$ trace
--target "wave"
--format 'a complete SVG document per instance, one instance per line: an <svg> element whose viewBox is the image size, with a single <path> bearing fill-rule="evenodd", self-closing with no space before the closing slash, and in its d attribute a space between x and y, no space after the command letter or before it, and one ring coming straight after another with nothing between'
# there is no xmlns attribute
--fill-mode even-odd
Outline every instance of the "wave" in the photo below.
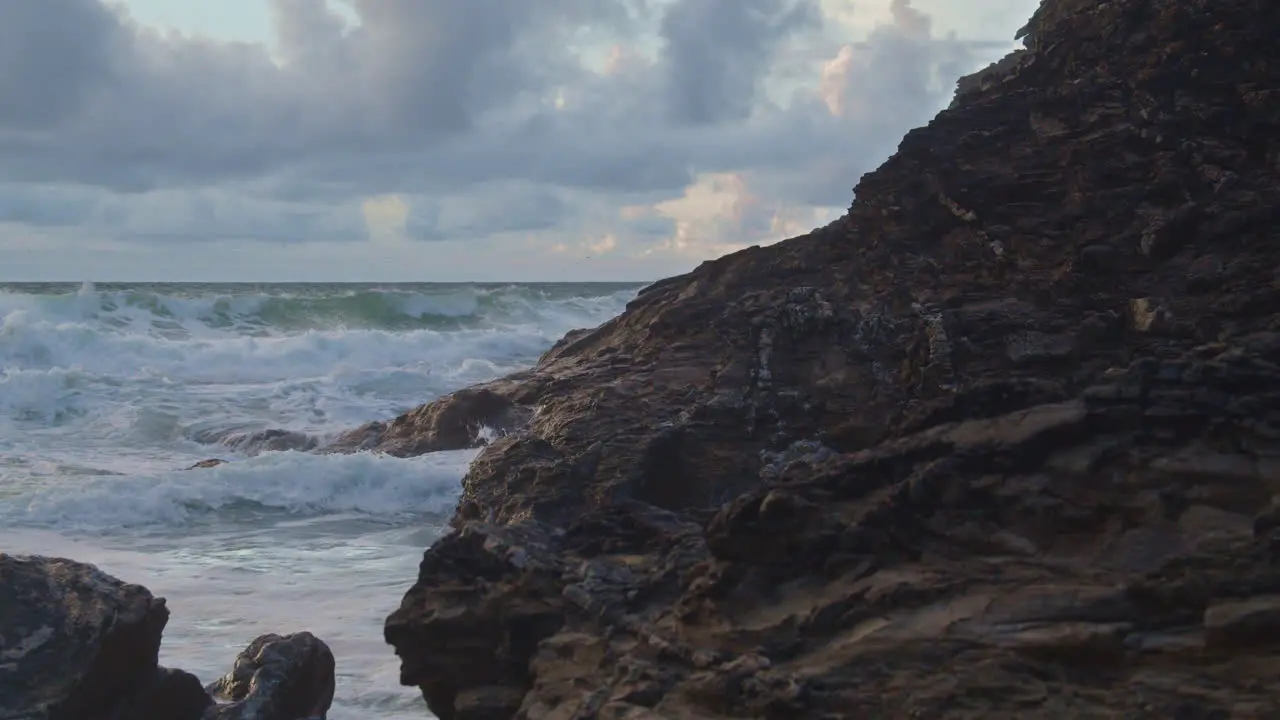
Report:
<svg viewBox="0 0 1280 720"><path fill-rule="evenodd" d="M281 286L143 286L100 289L88 281L74 292L60 287L14 286L0 290L0 318L18 313L53 322L99 323L101 328L135 332L144 330L180 336L212 331L226 331L256 335L331 329L376 329L398 331L421 329L452 330L471 328L495 328L578 319L602 319L618 311L618 303L633 297L639 286L611 284L585 285L420 285L400 287L321 285Z"/></svg>
<svg viewBox="0 0 1280 720"><path fill-rule="evenodd" d="M320 456L294 452L272 453L210 469L121 476L101 474L35 485L17 493L0 493L0 526L92 531L144 528L187 527L207 521L288 515L304 517L349 512L378 518L447 513L455 505L464 471L477 451L467 450L400 459L366 453L347 456Z"/></svg>
<svg viewBox="0 0 1280 720"><path fill-rule="evenodd" d="M620 312L636 289L614 286L419 286L415 289L344 288L333 286L296 289L266 288L96 288L88 284L75 291L22 292L0 287L0 436L37 428L74 427L99 439L128 444L179 441L211 426L255 430L277 426L321 435L394 414L446 392L526 367L568 330L597 325ZM438 318L450 313L463 324L450 328L423 319L420 327L386 327L431 315ZM361 319L368 327L356 327L351 318Z"/></svg>

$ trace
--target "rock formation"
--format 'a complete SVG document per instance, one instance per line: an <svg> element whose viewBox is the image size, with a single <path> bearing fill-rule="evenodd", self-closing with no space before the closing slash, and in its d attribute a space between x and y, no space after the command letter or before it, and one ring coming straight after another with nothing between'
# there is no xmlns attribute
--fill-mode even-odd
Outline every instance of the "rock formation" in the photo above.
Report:
<svg viewBox="0 0 1280 720"><path fill-rule="evenodd" d="M1280 501L1280 79L1280 4L1249 0L1046 0L1024 32L1028 49L972 83L930 125L907 133L894 157L859 181L848 216L824 229L766 248L750 248L649 287L616 320L566 338L526 373L468 393L492 393L527 411L529 420L485 448L469 471L451 533L426 552L417 582L386 622L385 636L402 659L402 674L442 720L526 718L1143 718L1280 717ZM432 420L456 399L446 398L395 421L398 447L425 452Z"/></svg>
<svg viewBox="0 0 1280 720"><path fill-rule="evenodd" d="M236 662L232 672L206 690L192 674L157 666L161 636L170 614L163 598L154 597L146 588L118 580L92 566L60 558L22 557L0 553L0 718L7 720L294 720L325 717L334 694L334 659L325 644L307 633L284 637L269 635L253 641ZM211 693L227 703L218 705Z"/></svg>

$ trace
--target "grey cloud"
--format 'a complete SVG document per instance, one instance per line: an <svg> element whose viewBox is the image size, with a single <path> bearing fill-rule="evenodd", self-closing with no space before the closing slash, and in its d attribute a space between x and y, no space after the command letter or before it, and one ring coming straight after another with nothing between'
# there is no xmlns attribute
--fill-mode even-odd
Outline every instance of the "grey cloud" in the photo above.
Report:
<svg viewBox="0 0 1280 720"><path fill-rule="evenodd" d="M534 232L552 229L573 218L569 203L551 188L523 183L479 187L473 195L437 198L422 196L409 198L410 211L406 224L406 234L416 240L477 239L512 232Z"/></svg>
<svg viewBox="0 0 1280 720"><path fill-rule="evenodd" d="M250 199L239 193L213 188L196 191L156 191L143 194L111 195L100 206L101 223L120 239L134 239L158 241L212 241L234 239L252 239L266 242L291 243L314 241L357 241L367 237L363 217L355 206L328 207L311 204L285 203L264 199Z"/></svg>
<svg viewBox="0 0 1280 720"><path fill-rule="evenodd" d="M661 33L666 43L662 69L667 109L679 123L706 125L745 119L754 107L759 82L771 63L775 47L792 32L821 26L821 13L815 0L682 0L663 17Z"/></svg>
<svg viewBox="0 0 1280 720"><path fill-rule="evenodd" d="M630 219L624 218L619 224L631 235L643 239L665 238L671 236L676 230L675 220L667 216L656 214L647 214L639 217Z"/></svg>
<svg viewBox="0 0 1280 720"><path fill-rule="evenodd" d="M35 184L11 184L0 184L0 223L20 224L48 228L75 226L93 219L98 211L100 199L95 191L76 188L54 187Z"/></svg>
<svg viewBox="0 0 1280 720"><path fill-rule="evenodd" d="M87 92L109 78L110 61L118 39L118 26L110 11L97 0L8 0L0 5L0 130L29 131L57 124L78 110Z"/></svg>
<svg viewBox="0 0 1280 720"><path fill-rule="evenodd" d="M394 192L411 199L406 233L423 240L569 227L590 209L564 192L586 193L615 209L608 219L638 238L671 234L670 218L616 220L616 207L675 196L700 172L751 171L753 191L800 204L845 205L857 176L888 155L903 131L946 105L954 74L980 66L999 54L992 49L933 36L926 16L898 0L896 23L879 29L857 48L860 64L844 79L849 97L877 108L867 117L833 117L816 97L797 96L786 108L774 107L758 90L782 43L803 35L825 54L834 41L811 0L468 0L346 0L363 22L353 28L318 0L272 0L279 42L279 65L259 46L161 36L132 25L95 0L0 0L0 175L0 183L72 183L138 195L133 201L110 193L94 195L92 222L141 237L199 239L230 234L281 240L361 235L358 198ZM577 67L568 35L581 26L607 27L620 37L633 37L651 19L665 40L658 60L601 77ZM7 199L0 191L0 211L46 224L86 222L84 207ZM566 87L568 105L559 111L541 102L557 85ZM6 69L22 63L42 70L12 74ZM23 114L3 110L25 101Z"/></svg>

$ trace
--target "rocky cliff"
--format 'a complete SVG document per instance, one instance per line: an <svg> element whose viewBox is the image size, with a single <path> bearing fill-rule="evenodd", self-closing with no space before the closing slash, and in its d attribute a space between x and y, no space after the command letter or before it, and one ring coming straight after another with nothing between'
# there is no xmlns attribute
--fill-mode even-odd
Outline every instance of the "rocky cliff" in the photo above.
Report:
<svg viewBox="0 0 1280 720"><path fill-rule="evenodd" d="M410 454L444 447L475 405L476 422L500 417L509 434L487 446L469 470L451 533L426 552L417 582L386 622L386 637L402 658L402 681L418 687L440 718L1124 718L1279 717L1280 652L1280 239L1280 4L1255 0L1046 0L1024 31L1028 49L963 83L953 106L904 138L895 156L860 180L846 218L810 235L734 254L647 288L617 320L566 337L531 370L354 433L339 444Z"/></svg>

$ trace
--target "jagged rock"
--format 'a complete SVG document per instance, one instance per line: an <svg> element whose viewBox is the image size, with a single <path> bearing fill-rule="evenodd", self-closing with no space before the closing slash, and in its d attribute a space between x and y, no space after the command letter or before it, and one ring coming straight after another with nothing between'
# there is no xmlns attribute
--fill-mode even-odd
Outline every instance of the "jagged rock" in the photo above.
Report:
<svg viewBox="0 0 1280 720"><path fill-rule="evenodd" d="M482 432L486 430L497 435L506 434L526 422L530 412L496 389L500 385L495 382L495 388L476 388L460 390L434 402L404 414L388 422L374 422L341 434L323 448L325 452L352 452L369 450L399 457L413 456L433 452L478 447L489 440Z"/></svg>
<svg viewBox="0 0 1280 720"><path fill-rule="evenodd" d="M767 248L747 249L646 288L620 317L557 344L529 372L481 387L528 411L528 423L483 448L466 477L453 531L426 552L416 583L387 622L386 637L402 659L402 682L418 686L438 717L930 717L1280 717L1274 686L1280 645L1255 641L1274 630L1280 582L1277 460L1280 456L1280 226L1280 109L1266 89L1280 86L1279 5L1248 0L1045 0L1025 30L1027 50L964 84L953 106L904 138L894 157L859 181L848 215L829 226Z"/></svg>
<svg viewBox="0 0 1280 720"><path fill-rule="evenodd" d="M7 720L280 720L324 719L334 693L334 659L326 645L306 632L289 636L268 635L257 639L237 659L233 671L206 690L193 674L157 666L162 632L169 616L164 599L153 596L145 587L122 582L92 566L61 558L13 556L0 553L0 718ZM210 693L228 702L218 706Z"/></svg>
<svg viewBox="0 0 1280 720"><path fill-rule="evenodd" d="M169 615L163 598L155 598L145 587L124 583L91 566L60 558L28 557L0 554L0 717L16 720L93 720L120 717L162 720L194 720L208 703L207 695L187 674L156 667L161 635Z"/></svg>
<svg viewBox="0 0 1280 720"><path fill-rule="evenodd" d="M205 712L203 720L293 720L325 717L334 697L335 687L335 660L327 645L308 632L282 636L269 633L256 639L236 658L233 669L226 675L208 686L207 691L220 703Z"/></svg>

